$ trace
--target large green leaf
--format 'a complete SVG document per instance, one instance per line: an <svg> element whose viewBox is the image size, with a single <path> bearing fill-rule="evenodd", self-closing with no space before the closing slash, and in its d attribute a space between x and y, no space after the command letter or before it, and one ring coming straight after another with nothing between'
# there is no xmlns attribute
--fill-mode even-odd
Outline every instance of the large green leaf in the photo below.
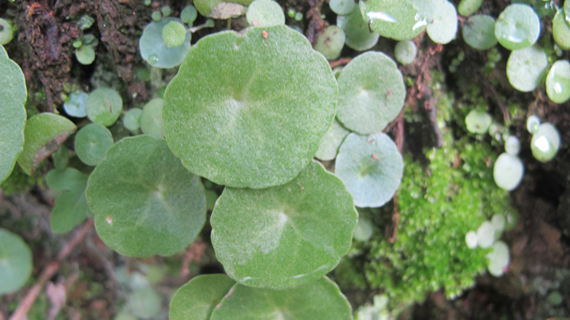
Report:
<svg viewBox="0 0 570 320"><path fill-rule="evenodd" d="M239 189L227 187L216 203L211 219L212 229L212 241L216 254L229 276L243 284L256 287L281 288L293 287L318 279L334 268L350 247L352 234L357 222L357 215L350 195L340 180L328 172L317 162L312 162L294 180L282 186L258 190L252 189Z"/></svg>
<svg viewBox="0 0 570 320"><path fill-rule="evenodd" d="M95 216L95 223L99 236L111 248L124 255L143 257L159 254L165 256L171 255L183 249L195 239L205 222L206 208L205 191L198 177L187 171L170 151L164 140L144 135L123 139L111 147L104 158L90 176L86 193L89 205Z"/></svg>
<svg viewBox="0 0 570 320"><path fill-rule="evenodd" d="M209 320L213 310L234 285L235 281L222 274L211 274L209 275L199 275L177 290L172 300L170 305L169 320Z"/></svg>
<svg viewBox="0 0 570 320"><path fill-rule="evenodd" d="M338 91L336 81L325 58L314 50L304 36L286 26L264 28L247 28L242 35L234 32L222 32L204 37L190 50L177 75L169 84L165 94L166 103L163 112L167 143L173 152L190 171L217 183L234 187L261 188L283 184L293 179L309 163L334 117Z"/></svg>
<svg viewBox="0 0 570 320"><path fill-rule="evenodd" d="M58 150L61 144L76 130L76 126L72 122L66 118L52 113L40 113L27 120L24 133L25 141L24 149L17 160L19 164L25 172L29 175L39 166L39 164L53 153Z"/></svg>
<svg viewBox="0 0 570 320"><path fill-rule="evenodd" d="M403 107L406 94L406 90L402 75L398 69L396 63L388 56L380 52L367 52L353 59L343 70L338 78L339 92L338 111L337 118L347 128L361 134L371 134L382 131L389 123L397 117Z"/></svg>
<svg viewBox="0 0 570 320"><path fill-rule="evenodd" d="M17 291L23 286L30 276L32 271L32 256L30 248L28 246L19 236L4 229L0 229L0 295Z"/></svg>
<svg viewBox="0 0 570 320"><path fill-rule="evenodd" d="M385 133L379 133L366 137L351 133L346 138L340 148L336 163L336 175L346 184L348 191L352 194L356 206L361 207L379 207L383 205L391 199L401 183L404 165L402 157L393 141Z"/></svg>
<svg viewBox="0 0 570 320"><path fill-rule="evenodd" d="M26 111L24 105L26 101L27 95L25 80L24 76L19 66L9 58L4 48L0 44L0 145L0 182L4 181L10 174L24 146L24 129L26 121Z"/></svg>
<svg viewBox="0 0 570 320"><path fill-rule="evenodd" d="M236 284L222 300L220 305L214 309L210 320L266 320L270 319L287 320L352 320L350 305L335 283L323 277L318 280L309 284L292 289L284 290L258 289Z"/></svg>

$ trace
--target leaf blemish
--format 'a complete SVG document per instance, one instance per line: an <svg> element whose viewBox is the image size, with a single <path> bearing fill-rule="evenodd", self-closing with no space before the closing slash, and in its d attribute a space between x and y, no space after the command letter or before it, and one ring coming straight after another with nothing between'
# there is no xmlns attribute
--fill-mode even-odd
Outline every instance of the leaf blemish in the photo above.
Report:
<svg viewBox="0 0 570 320"><path fill-rule="evenodd" d="M113 221L111 217L109 215L108 217L107 215L106 220L108 224L112 224Z"/></svg>

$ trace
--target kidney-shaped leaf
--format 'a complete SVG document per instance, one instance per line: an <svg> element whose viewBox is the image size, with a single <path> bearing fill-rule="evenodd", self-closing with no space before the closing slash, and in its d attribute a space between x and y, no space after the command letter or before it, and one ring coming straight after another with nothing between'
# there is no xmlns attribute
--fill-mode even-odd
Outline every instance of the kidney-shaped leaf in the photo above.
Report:
<svg viewBox="0 0 570 320"><path fill-rule="evenodd" d="M402 157L393 141L385 133L378 133L368 137L362 136L352 133L347 136L340 148L336 163L336 175L346 184L348 191L352 194L356 206L361 207L380 207L390 200L400 185L402 177L404 164Z"/></svg>
<svg viewBox="0 0 570 320"><path fill-rule="evenodd" d="M292 320L322 319L331 320L352 320L350 304L340 291L337 285L327 278L323 277L316 281L293 289L283 290L257 289L237 284L232 288L222 300L219 306L215 308L210 319L215 320L256 320L269 319Z"/></svg>
<svg viewBox="0 0 570 320"><path fill-rule="evenodd" d="M95 216L95 223L99 236L109 247L126 256L148 257L157 254L165 256L171 255L183 249L195 239L205 222L206 206L205 191L198 177L193 175L185 169L170 151L164 140L143 135L123 139L110 148L104 158L90 176L86 193L88 203Z"/></svg>
<svg viewBox="0 0 570 320"><path fill-rule="evenodd" d="M169 320L209 320L213 310L230 290L236 282L223 274L211 274L209 275L199 275L191 280L177 291L172 299L170 306Z"/></svg>
<svg viewBox="0 0 570 320"><path fill-rule="evenodd" d="M202 38L189 52L177 75L168 85L165 95L166 102L163 112L167 143L173 152L189 170L216 183L236 187L261 188L283 184L293 179L308 164L315 153L334 116L338 91L335 78L325 58L314 50L304 36L286 26L247 28L242 35L234 32L222 32Z"/></svg>
<svg viewBox="0 0 570 320"><path fill-rule="evenodd" d="M26 112L24 105L27 95L25 80L24 76L19 66L9 58L4 48L0 44L0 148L0 182L4 181L10 174L24 146L24 129L26 121Z"/></svg>
<svg viewBox="0 0 570 320"><path fill-rule="evenodd" d="M32 255L29 247L19 236L4 229L0 229L0 295L17 291L23 286L30 276L32 271Z"/></svg>
<svg viewBox="0 0 570 320"><path fill-rule="evenodd" d="M338 110L337 117L346 128L361 134L371 134L382 131L388 124L397 117L404 105L406 91L402 75L398 69L396 63L388 56L380 52L367 52L353 59L343 70L338 78L339 92Z"/></svg>
<svg viewBox="0 0 570 320"><path fill-rule="evenodd" d="M39 164L53 153L58 150L60 145L76 130L76 126L71 121L64 117L51 113L42 113L34 116L27 121L24 132L25 140L24 149L17 160L19 164L25 172L29 175L39 166Z"/></svg>
<svg viewBox="0 0 570 320"><path fill-rule="evenodd" d="M229 276L243 284L256 287L283 288L292 287L313 281L324 275L335 267L350 247L352 234L357 222L357 215L350 195L340 180L328 172L317 162L312 162L294 180L282 186L258 190L226 188L216 203L211 219L212 229L212 241L216 254Z"/></svg>

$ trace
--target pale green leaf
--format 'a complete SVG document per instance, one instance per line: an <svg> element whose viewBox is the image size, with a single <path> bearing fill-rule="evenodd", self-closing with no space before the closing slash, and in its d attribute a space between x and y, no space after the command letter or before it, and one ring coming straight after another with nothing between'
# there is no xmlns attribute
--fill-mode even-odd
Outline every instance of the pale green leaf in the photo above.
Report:
<svg viewBox="0 0 570 320"><path fill-rule="evenodd" d="M147 134L156 138L164 138L165 134L165 131L163 119L163 108L165 101L162 99L158 98L152 100L145 105L142 113L140 117L140 127L143 133Z"/></svg>
<svg viewBox="0 0 570 320"><path fill-rule="evenodd" d="M169 320L209 320L213 310L230 290L236 282L223 274L209 274L207 275L200 275L192 279L186 284L178 289L171 301L169 316Z"/></svg>
<svg viewBox="0 0 570 320"><path fill-rule="evenodd" d="M512 51L507 63L507 76L510 83L517 90L524 92L529 92L534 90L542 82L546 75L548 63L548 57L544 50L535 46L532 46L524 49Z"/></svg>
<svg viewBox="0 0 570 320"><path fill-rule="evenodd" d="M281 7L278 3L272 0L254 0L249 6L246 14L246 18L249 24L253 26L268 27L281 25L285 25L285 16Z"/></svg>
<svg viewBox="0 0 570 320"><path fill-rule="evenodd" d="M140 127L140 118L142 114L142 110L138 108L133 108L128 111L125 115L123 119L123 124L129 131L134 132L138 131Z"/></svg>
<svg viewBox="0 0 570 320"><path fill-rule="evenodd" d="M30 276L32 271L33 263L31 250L25 242L17 235L4 229L0 229L0 295L17 291L24 285Z"/></svg>
<svg viewBox="0 0 570 320"><path fill-rule="evenodd" d="M570 99L570 62L567 60L561 60L554 63L549 72L546 79L546 90L549 97L553 102L560 104L564 103Z"/></svg>
<svg viewBox="0 0 570 320"><path fill-rule="evenodd" d="M24 75L19 67L14 61L10 60L4 48L0 44L0 102L0 113L2 116L0 118L0 182L4 181L10 174L18 158L24 147L24 129L26 121L26 111L24 107L27 97L27 93Z"/></svg>
<svg viewBox="0 0 570 320"><path fill-rule="evenodd" d="M150 22L145 28L139 42L140 53L143 59L152 66L158 68L172 68L178 66L183 60L185 56L190 49L191 33L187 31L183 44L175 47L169 47L164 41L162 33L163 29L168 23L173 22L181 23L181 20L174 18L165 18L158 22Z"/></svg>
<svg viewBox="0 0 570 320"><path fill-rule="evenodd" d="M397 61L404 65L411 64L415 59L417 55L417 46L413 41L409 40L404 40L406 41L401 41L396 44L394 51L394 55Z"/></svg>
<svg viewBox="0 0 570 320"><path fill-rule="evenodd" d="M338 91L336 81L325 58L314 50L304 36L286 26L264 28L252 27L240 34L233 32L222 32L202 38L189 52L177 75L167 86L163 116L168 145L188 170L219 184L237 187L261 188L283 184L293 179L309 163L334 117Z"/></svg>
<svg viewBox="0 0 570 320"><path fill-rule="evenodd" d="M457 12L455 6L451 2L444 0L439 0L437 4L438 9L429 21L427 28L427 32L430 39L436 43L446 44L452 41L455 37L458 29Z"/></svg>
<svg viewBox="0 0 570 320"><path fill-rule="evenodd" d="M18 163L27 174L31 175L34 170L39 166L39 164L57 150L64 141L76 130L76 126L66 118L52 113L42 113L34 116L27 121L24 132L25 142L24 149L18 159Z"/></svg>
<svg viewBox="0 0 570 320"><path fill-rule="evenodd" d="M475 13L481 6L483 2L483 0L461 0L461 2L459 3L457 8L460 15L465 16L469 16Z"/></svg>
<svg viewBox="0 0 570 320"><path fill-rule="evenodd" d="M137 317L141 319L155 319L160 314L161 310L161 299L159 295L151 288L143 288L134 291L132 295L129 298L127 309L128 310Z"/></svg>
<svg viewBox="0 0 570 320"><path fill-rule="evenodd" d="M402 75L394 61L384 53L378 52L366 52L353 59L343 70L338 79L339 95L337 118L346 128L361 134L370 134L382 131L386 126L398 116L404 105L406 90Z"/></svg>
<svg viewBox="0 0 570 320"><path fill-rule="evenodd" d="M78 61L79 62L84 65L91 65L95 59L96 57L95 51L93 47L91 46L84 45L79 48L75 50L75 55Z"/></svg>
<svg viewBox="0 0 570 320"><path fill-rule="evenodd" d="M13 38L14 34L14 27L10 21L0 18L0 45L5 45L9 43Z"/></svg>
<svg viewBox="0 0 570 320"><path fill-rule="evenodd" d="M380 35L370 30L366 21L365 22L357 5L352 12L345 16L337 16L337 25L342 28L345 34L345 44L352 49L359 51L365 51L375 46L379 39Z"/></svg>
<svg viewBox="0 0 570 320"><path fill-rule="evenodd" d="M95 123L91 123L79 130L75 137L75 150L80 160L86 164L92 166L96 166L104 157L107 151L114 143L114 141L111 133L105 126Z"/></svg>
<svg viewBox="0 0 570 320"><path fill-rule="evenodd" d="M511 4L500 14L495 25L495 36L501 45L510 50L517 50L526 48L531 46L537 41L540 34L541 25L540 24L540 19L531 6L523 4Z"/></svg>
<svg viewBox="0 0 570 320"><path fill-rule="evenodd" d="M266 320L270 319L289 320L307 320L311 319L342 320L352 320L352 313L350 305L339 289L337 285L325 277L306 285L292 289L284 290L257 289L237 284L228 293L222 300L220 306L214 309L210 320Z"/></svg>
<svg viewBox="0 0 570 320"><path fill-rule="evenodd" d="M109 88L98 88L89 95L86 105L86 110L88 118L93 122L108 127L114 124L121 114L123 106L123 100L117 91Z"/></svg>
<svg viewBox="0 0 570 320"><path fill-rule="evenodd" d="M344 139L350 132L340 125L336 119L334 119L329 129L323 138L320 145L315 157L321 160L327 161L332 160L336 157L339 147Z"/></svg>
<svg viewBox="0 0 570 320"><path fill-rule="evenodd" d="M314 48L325 56L329 60L334 60L338 58L344 46L345 40L345 33L340 27L336 26L328 26L322 33L318 35Z"/></svg>
<svg viewBox="0 0 570 320"><path fill-rule="evenodd" d="M333 269L350 247L352 234L357 222L357 215L350 195L340 180L328 172L317 162L312 162L294 180L282 186L257 190L253 189L238 189L227 187L218 200L211 218L212 232L212 241L217 257L223 265L228 275L240 283L250 286L282 289L296 286L314 281Z"/></svg>
<svg viewBox="0 0 570 320"><path fill-rule="evenodd" d="M547 162L553 159L556 155L560 147L561 143L561 138L559 133L557 129L550 123L544 123L539 125L535 133L533 134L531 142L531 149L534 157L538 160L542 162Z"/></svg>
<svg viewBox="0 0 570 320"><path fill-rule="evenodd" d="M559 10L554 18L553 22L552 31L553 37L555 41L562 49L566 50L570 50L570 26L565 20L563 10Z"/></svg>
<svg viewBox="0 0 570 320"><path fill-rule="evenodd" d="M524 165L518 157L503 153L497 159L494 165L494 179L496 184L501 188L508 191L511 191L517 188L521 181L524 175Z"/></svg>
<svg viewBox="0 0 570 320"><path fill-rule="evenodd" d="M193 242L205 223L206 201L203 187L198 177L191 174L185 169L169 150L164 140L144 135L122 139L111 147L104 158L90 176L86 193L89 205L95 216L95 223L99 236L111 248L124 255L131 256L146 257L158 254L165 256L171 255L183 249Z"/></svg>
<svg viewBox="0 0 570 320"><path fill-rule="evenodd" d="M495 29L495 20L493 17L486 15L476 15L469 18L464 25L462 31L463 38L468 45L475 49L482 50L486 50L491 48L496 45L497 41L494 31Z"/></svg>
<svg viewBox="0 0 570 320"><path fill-rule="evenodd" d="M353 0L330 0L329 5L332 11L338 15L347 15L354 11L355 5L355 1Z"/></svg>

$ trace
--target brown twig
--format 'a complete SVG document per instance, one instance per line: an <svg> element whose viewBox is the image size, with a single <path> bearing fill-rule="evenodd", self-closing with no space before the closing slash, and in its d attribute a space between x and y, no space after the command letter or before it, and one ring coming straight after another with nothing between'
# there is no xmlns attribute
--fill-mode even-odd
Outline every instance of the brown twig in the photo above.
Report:
<svg viewBox="0 0 570 320"><path fill-rule="evenodd" d="M36 283L28 292L24 299L20 303L16 310L8 320L21 320L25 319L28 312L47 281L54 276L59 269L63 260L69 256L72 251L84 238L94 225L94 221L91 219L86 222L83 225L72 238L57 255L55 260L51 262L45 267Z"/></svg>
<svg viewBox="0 0 570 320"><path fill-rule="evenodd" d="M307 38L312 45L316 39L316 35L327 27L328 23L322 19L321 14L321 8L325 0L308 0L310 8L305 16L310 20L307 32Z"/></svg>
<svg viewBox="0 0 570 320"><path fill-rule="evenodd" d="M392 218L393 224L392 229L393 227L392 233L388 240L390 243L394 243L396 239L397 234L397 230L399 225L400 216L397 195L394 195L394 212Z"/></svg>
<svg viewBox="0 0 570 320"><path fill-rule="evenodd" d="M340 59L333 61L329 62L331 68L334 68L341 65L345 65L351 62L352 58L340 58Z"/></svg>

